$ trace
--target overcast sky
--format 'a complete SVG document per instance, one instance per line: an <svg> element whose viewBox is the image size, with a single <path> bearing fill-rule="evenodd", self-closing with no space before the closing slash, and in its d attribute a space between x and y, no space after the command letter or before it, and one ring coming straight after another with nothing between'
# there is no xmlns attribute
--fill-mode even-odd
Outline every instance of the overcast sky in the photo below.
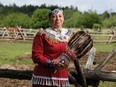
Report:
<svg viewBox="0 0 116 87"><path fill-rule="evenodd" d="M12 5L14 3L18 6L28 5L32 4L30 5L36 5L40 6L42 4L46 4L47 6L50 5L56 5L65 7L66 6L71 6L71 5L75 7L79 7L78 8L81 12L91 10L89 9L94 10L96 10L98 14L99 13L103 13L105 11L112 12L116 12L116 0L0 0L0 3L4 5Z"/></svg>

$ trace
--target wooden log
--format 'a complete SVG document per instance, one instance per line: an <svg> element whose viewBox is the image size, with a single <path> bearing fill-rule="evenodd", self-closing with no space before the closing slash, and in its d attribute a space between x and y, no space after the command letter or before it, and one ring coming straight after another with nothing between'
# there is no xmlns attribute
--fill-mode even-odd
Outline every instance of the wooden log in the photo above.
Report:
<svg viewBox="0 0 116 87"><path fill-rule="evenodd" d="M68 72L70 84L71 83L75 85L75 87L79 87L81 85L78 84L76 79L69 73Z"/></svg>
<svg viewBox="0 0 116 87"><path fill-rule="evenodd" d="M85 77L83 72L80 66L80 64L77 58L76 60L75 58L74 63L76 70L76 72L79 74L81 82L82 87L87 87L87 85Z"/></svg>
<svg viewBox="0 0 116 87"><path fill-rule="evenodd" d="M26 71L19 70L5 69L0 69L0 78L9 78L13 79L26 80L31 80L32 75L32 71L30 70L24 70Z"/></svg>
<svg viewBox="0 0 116 87"><path fill-rule="evenodd" d="M94 70L88 70L84 69L83 71L84 71L85 78L88 79L98 80L107 81L116 82L116 72L106 72ZM30 80L32 75L32 70L19 70L5 69L0 69L0 78L8 78L17 79L21 79L24 80L22 79L26 80L24 79ZM76 73L75 69L70 69L74 71L75 71L75 74L78 74Z"/></svg>
<svg viewBox="0 0 116 87"><path fill-rule="evenodd" d="M73 69L69 69L70 74L73 76L73 78L75 78L78 84L81 85L81 87L82 87L83 84L82 84L82 82L81 82L81 76L78 74L76 73L76 70L73 68ZM100 81L99 80L94 80L94 79L86 78L86 83L87 83L87 86L93 86L93 87L98 87ZM70 84L74 84L74 83L71 83L72 81L70 81ZM69 80L72 80L69 78ZM80 87L80 86L79 86Z"/></svg>
<svg viewBox="0 0 116 87"><path fill-rule="evenodd" d="M101 81L99 80L103 81L107 81L116 82L116 73L114 72L106 72L94 70L86 70L84 71L85 75L85 77L88 79L97 80Z"/></svg>

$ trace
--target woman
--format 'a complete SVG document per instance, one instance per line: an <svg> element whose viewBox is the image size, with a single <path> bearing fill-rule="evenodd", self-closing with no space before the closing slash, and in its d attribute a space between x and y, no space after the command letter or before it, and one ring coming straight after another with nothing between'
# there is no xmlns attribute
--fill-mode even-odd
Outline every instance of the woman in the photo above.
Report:
<svg viewBox="0 0 116 87"><path fill-rule="evenodd" d="M63 28L62 27L64 20L64 18L63 11L59 9L55 9L49 13L49 20L52 26L44 30L39 31L35 37L34 38L32 50L32 56L33 62L37 64L34 69L33 73L32 82L32 86L35 87L69 87L68 72L68 66L65 66L65 68L55 68L58 67L64 67L64 65L59 59L60 55L67 50L66 45L72 35L72 31L67 29Z"/></svg>

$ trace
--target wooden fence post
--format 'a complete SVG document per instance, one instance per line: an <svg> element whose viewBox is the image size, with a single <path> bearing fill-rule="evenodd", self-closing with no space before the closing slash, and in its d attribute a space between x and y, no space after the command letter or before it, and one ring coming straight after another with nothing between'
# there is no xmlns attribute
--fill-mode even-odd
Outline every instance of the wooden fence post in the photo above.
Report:
<svg viewBox="0 0 116 87"><path fill-rule="evenodd" d="M88 69L92 69L93 63L95 58L96 52L96 48L94 47L92 47L88 53L86 54L88 54L88 58L85 68Z"/></svg>

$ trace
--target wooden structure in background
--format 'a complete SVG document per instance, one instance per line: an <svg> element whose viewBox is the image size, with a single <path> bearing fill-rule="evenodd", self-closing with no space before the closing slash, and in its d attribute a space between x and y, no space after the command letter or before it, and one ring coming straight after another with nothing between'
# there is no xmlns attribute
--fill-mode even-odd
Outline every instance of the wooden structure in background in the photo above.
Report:
<svg viewBox="0 0 116 87"><path fill-rule="evenodd" d="M22 29L22 28L17 26L16 28L8 26L7 26L3 28L0 28L0 35L1 33L0 39L2 39L6 40L4 39L9 40L7 39L14 40L32 40L35 35L36 34L38 30Z"/></svg>
<svg viewBox="0 0 116 87"><path fill-rule="evenodd" d="M23 41L28 40L33 40L33 39L36 34L40 29L25 29L17 26L16 28L8 26L7 26L3 28L0 28L0 39L9 40L7 39L14 40L25 40ZM115 43L116 41L116 30L112 30L109 32L100 32L92 31L88 31L88 34L89 32L92 37L94 41L94 42L98 42L111 43ZM99 37L101 38L98 38ZM104 39L105 38L107 39Z"/></svg>

